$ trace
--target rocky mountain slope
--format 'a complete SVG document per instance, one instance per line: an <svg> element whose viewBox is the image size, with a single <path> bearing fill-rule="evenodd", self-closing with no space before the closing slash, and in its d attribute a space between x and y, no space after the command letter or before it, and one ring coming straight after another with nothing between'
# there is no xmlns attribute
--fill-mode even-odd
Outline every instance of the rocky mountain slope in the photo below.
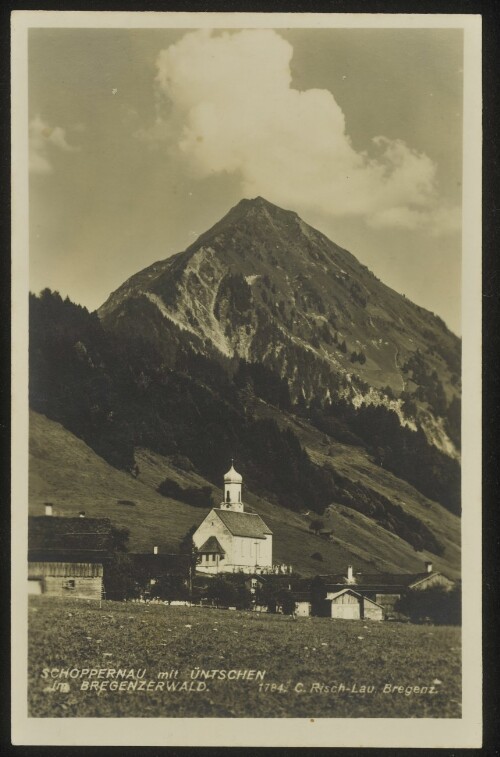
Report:
<svg viewBox="0 0 500 757"><path fill-rule="evenodd" d="M397 413L402 425L422 428L430 442L452 457L459 457L460 395L460 341L439 318L387 287L351 254L302 221L296 213L281 209L259 197L253 200L243 200L184 252L150 266L129 279L109 297L98 312L105 327L117 334L155 335L157 347L171 354L172 342L187 342L202 354L228 359L236 357L264 364L288 380L293 400L322 402L344 398L355 405L381 404Z"/></svg>

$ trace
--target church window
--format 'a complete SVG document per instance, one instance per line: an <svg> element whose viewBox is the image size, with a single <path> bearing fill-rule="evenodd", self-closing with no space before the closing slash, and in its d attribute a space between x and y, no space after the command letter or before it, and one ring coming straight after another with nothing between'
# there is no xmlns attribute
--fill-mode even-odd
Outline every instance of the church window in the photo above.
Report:
<svg viewBox="0 0 500 757"><path fill-rule="evenodd" d="M242 493L238 492L238 502L242 501L241 500L241 494Z"/></svg>
<svg viewBox="0 0 500 757"><path fill-rule="evenodd" d="M226 500L228 502L230 502L230 492L229 490L227 491Z"/></svg>

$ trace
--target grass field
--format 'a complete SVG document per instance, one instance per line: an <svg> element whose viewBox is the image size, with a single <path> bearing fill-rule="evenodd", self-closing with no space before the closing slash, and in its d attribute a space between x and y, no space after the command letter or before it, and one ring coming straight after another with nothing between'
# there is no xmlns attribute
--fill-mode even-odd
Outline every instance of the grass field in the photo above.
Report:
<svg viewBox="0 0 500 757"><path fill-rule="evenodd" d="M461 685L460 629L381 622L332 620L324 618L302 618L203 608L107 602L99 603L31 596L29 606L29 711L31 717L394 717L460 717ZM226 672L195 677L199 668ZM61 669L68 669L68 676L59 674Z"/></svg>

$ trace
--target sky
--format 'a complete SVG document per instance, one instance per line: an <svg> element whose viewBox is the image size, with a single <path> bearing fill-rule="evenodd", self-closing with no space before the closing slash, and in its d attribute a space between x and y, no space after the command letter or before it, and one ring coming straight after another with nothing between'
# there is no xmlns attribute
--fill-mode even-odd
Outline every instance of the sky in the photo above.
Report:
<svg viewBox="0 0 500 757"><path fill-rule="evenodd" d="M151 263L183 250L244 197L260 196L293 211L366 264L382 281L443 318L454 333L461 334L460 309L462 154L462 30L455 29L67 29L36 29L29 32L30 284L35 293L47 286L94 310L127 278Z"/></svg>

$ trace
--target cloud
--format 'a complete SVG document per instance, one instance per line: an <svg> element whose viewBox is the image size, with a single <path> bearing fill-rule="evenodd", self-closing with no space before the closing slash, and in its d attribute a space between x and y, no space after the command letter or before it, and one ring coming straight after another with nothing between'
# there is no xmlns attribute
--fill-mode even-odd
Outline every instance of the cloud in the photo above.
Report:
<svg viewBox="0 0 500 757"><path fill-rule="evenodd" d="M29 166L30 172L38 174L50 174L53 170L53 166L51 160L51 151L56 150L64 152L74 152L79 151L80 147L75 147L68 144L66 137L66 131L62 128L57 126L53 127L43 120L40 115L36 115L29 124Z"/></svg>
<svg viewBox="0 0 500 757"><path fill-rule="evenodd" d="M247 30L214 34L208 29L188 33L158 55L156 76L157 94L164 110L151 130L140 134L141 139L166 143L184 157L193 173L201 178L220 173L238 174L245 196L263 195L278 204L312 209L332 216L361 217L372 227L427 228L435 234L452 229L444 214L435 214L439 199L436 178L437 167L429 157L413 149L402 141L375 136L368 151L355 151L346 130L345 117L331 92L325 89L295 90L291 85L292 46L273 30Z"/></svg>

